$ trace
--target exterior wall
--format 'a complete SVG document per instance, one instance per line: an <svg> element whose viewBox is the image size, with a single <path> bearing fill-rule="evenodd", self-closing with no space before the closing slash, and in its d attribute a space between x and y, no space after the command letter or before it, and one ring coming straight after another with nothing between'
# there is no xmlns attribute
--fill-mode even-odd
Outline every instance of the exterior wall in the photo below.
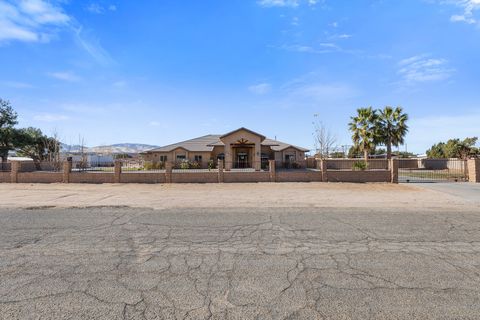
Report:
<svg viewBox="0 0 480 320"><path fill-rule="evenodd" d="M176 155L185 155L187 160L191 162L195 161L195 155L201 155L202 159L201 168L208 169L208 163L211 158L212 160L212 152L201 152L187 151L181 148L177 148L171 152L157 152L145 154L142 156L145 161L160 162L160 156L167 156L167 161L176 163ZM216 156L214 159L216 160ZM222 151L223 153L223 146Z"/></svg>
<svg viewBox="0 0 480 320"><path fill-rule="evenodd" d="M107 173L85 172L72 172L69 176L69 182L72 183L114 183L114 173Z"/></svg>
<svg viewBox="0 0 480 320"><path fill-rule="evenodd" d="M320 171L308 171L298 170L295 170L291 171L280 171L276 172L276 182L321 182L322 180L322 175Z"/></svg>
<svg viewBox="0 0 480 320"><path fill-rule="evenodd" d="M180 173L173 173L172 176L172 183L217 183L218 181L218 172L194 172L192 173L188 172L182 173L184 172Z"/></svg>
<svg viewBox="0 0 480 320"><path fill-rule="evenodd" d="M299 164L302 167L306 167L305 152L298 150L294 148L291 147L281 151L276 151L275 154L274 158L276 162L276 166L281 169L284 165L285 160L285 156L291 154L291 155L295 155L295 162Z"/></svg>
<svg viewBox="0 0 480 320"><path fill-rule="evenodd" d="M211 154L212 159L217 163L217 161L218 155L224 153L225 149L224 146L215 146Z"/></svg>
<svg viewBox="0 0 480 320"><path fill-rule="evenodd" d="M231 145L236 143L239 140L243 139L247 140L251 143L254 143L253 157L252 161L254 166L256 170L260 170L261 152L261 137L251 133L245 130L239 130L221 139L225 146L225 169L229 171L232 167L233 160L233 149Z"/></svg>
<svg viewBox="0 0 480 320"><path fill-rule="evenodd" d="M344 170L340 171L327 171L328 182L353 182L357 183L380 182L391 182L391 172L386 170L371 171L365 170L367 171L353 171Z"/></svg>
<svg viewBox="0 0 480 320"><path fill-rule="evenodd" d="M165 183L166 181L165 177L165 173L161 172L162 173L155 173L147 172L149 173L137 172L128 172L126 173L122 173L120 176L120 182L123 183Z"/></svg>
<svg viewBox="0 0 480 320"><path fill-rule="evenodd" d="M224 182L228 183L249 182L270 182L270 173L268 172L232 172L226 171L228 172L224 172Z"/></svg>
<svg viewBox="0 0 480 320"><path fill-rule="evenodd" d="M19 172L17 176L17 182L20 183L61 183L63 180L63 173L61 172Z"/></svg>

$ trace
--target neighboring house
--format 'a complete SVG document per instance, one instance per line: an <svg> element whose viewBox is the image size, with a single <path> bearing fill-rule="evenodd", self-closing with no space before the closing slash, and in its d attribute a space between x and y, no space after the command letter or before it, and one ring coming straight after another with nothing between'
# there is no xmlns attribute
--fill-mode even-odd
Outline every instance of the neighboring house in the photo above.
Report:
<svg viewBox="0 0 480 320"><path fill-rule="evenodd" d="M224 160L225 168L227 170L238 168L251 168L258 170L268 165L268 160L275 160L277 167L305 167L305 152L310 151L304 148L275 140L269 139L258 133L242 127L238 129L222 135L208 135L177 143L146 151L141 154L146 161L179 163L185 161L194 162L198 163L201 168L207 168L209 161L213 161L215 165L219 159Z"/></svg>
<svg viewBox="0 0 480 320"><path fill-rule="evenodd" d="M62 160L66 160L67 158L71 158L73 162L80 162L84 159L88 164L94 165L106 163L113 163L114 159L114 155L110 154L106 154L88 153L82 153L72 152L70 153L63 153L61 154L61 158Z"/></svg>

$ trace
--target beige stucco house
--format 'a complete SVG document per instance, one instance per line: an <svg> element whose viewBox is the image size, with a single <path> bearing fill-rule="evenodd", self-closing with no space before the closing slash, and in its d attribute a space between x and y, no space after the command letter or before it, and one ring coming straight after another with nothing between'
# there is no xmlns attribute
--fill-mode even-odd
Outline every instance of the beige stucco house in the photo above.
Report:
<svg viewBox="0 0 480 320"><path fill-rule="evenodd" d="M275 160L277 167L305 167L305 152L309 151L308 149L275 140L269 139L258 133L242 127L238 129L222 135L208 135L146 151L141 154L146 161L180 163L186 161L193 163L198 163L200 168L207 168L210 161L216 164L219 159L224 160L225 170L249 168L260 170L268 165L268 160Z"/></svg>

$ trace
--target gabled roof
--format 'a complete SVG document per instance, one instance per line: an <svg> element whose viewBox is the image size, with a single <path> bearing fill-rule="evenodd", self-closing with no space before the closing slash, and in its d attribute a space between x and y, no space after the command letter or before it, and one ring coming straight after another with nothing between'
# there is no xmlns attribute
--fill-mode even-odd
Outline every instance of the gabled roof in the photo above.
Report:
<svg viewBox="0 0 480 320"><path fill-rule="evenodd" d="M262 145L267 146L271 146L271 149L274 151L282 151L289 148L293 148L300 151L307 152L311 150L304 148L276 140L268 139L267 137L262 143Z"/></svg>
<svg viewBox="0 0 480 320"><path fill-rule="evenodd" d="M293 148L300 151L307 152L310 150L304 148L293 145L279 141L266 138L264 136L243 127L223 135L213 134L207 135L200 137L157 148L153 149L144 152L142 153L166 152L170 152L176 149L181 148L191 152L209 152L213 151L214 147L218 146L222 146L226 145L221 141L221 138L242 130L246 131L261 137L262 140L261 145L264 146L270 146L273 151L282 151L288 148Z"/></svg>
<svg viewBox="0 0 480 320"><path fill-rule="evenodd" d="M182 148L188 151L206 152L210 152L213 150L213 146L210 144L217 142L219 139L220 135L207 135L200 137L164 146L150 150L149 150L144 153L159 152L169 152L174 150L178 148Z"/></svg>
<svg viewBox="0 0 480 320"><path fill-rule="evenodd" d="M266 139L266 137L258 133L244 127L242 127L237 129L222 135L220 138L221 139L239 131L246 131L252 134L260 137L262 141L265 139Z"/></svg>

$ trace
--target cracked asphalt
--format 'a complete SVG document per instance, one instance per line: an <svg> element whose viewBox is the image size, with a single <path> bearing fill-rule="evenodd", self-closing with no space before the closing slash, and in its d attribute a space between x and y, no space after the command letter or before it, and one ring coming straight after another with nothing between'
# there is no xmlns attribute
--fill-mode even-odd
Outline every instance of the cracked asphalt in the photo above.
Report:
<svg viewBox="0 0 480 320"><path fill-rule="evenodd" d="M198 208L170 208L161 210L120 207L64 208L34 207L19 209L0 209L0 319L480 319L480 213L477 208L470 210L395 208Z"/></svg>

